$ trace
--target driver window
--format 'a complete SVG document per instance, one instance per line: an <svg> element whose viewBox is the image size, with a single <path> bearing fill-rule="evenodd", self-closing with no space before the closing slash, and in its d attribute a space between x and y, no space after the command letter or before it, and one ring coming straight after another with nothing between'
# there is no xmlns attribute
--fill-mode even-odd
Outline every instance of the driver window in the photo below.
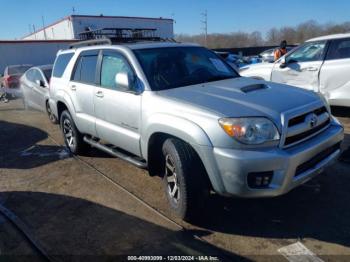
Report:
<svg viewBox="0 0 350 262"><path fill-rule="evenodd" d="M36 80L44 81L44 80L40 72L39 71L34 69L33 71L34 75L34 82L38 81Z"/></svg>
<svg viewBox="0 0 350 262"><path fill-rule="evenodd" d="M307 43L302 46L295 51L286 58L287 63L306 62L323 60L325 49L326 42L324 41L320 41L322 42L313 42Z"/></svg>
<svg viewBox="0 0 350 262"><path fill-rule="evenodd" d="M115 81L115 77L117 73L126 73L131 75L134 73L133 72L130 66L126 60L122 55L116 54L105 54L103 56L101 70L101 87L117 90L119 89Z"/></svg>
<svg viewBox="0 0 350 262"><path fill-rule="evenodd" d="M34 69L31 69L26 72L26 77L29 81L34 83L35 82L35 78Z"/></svg>

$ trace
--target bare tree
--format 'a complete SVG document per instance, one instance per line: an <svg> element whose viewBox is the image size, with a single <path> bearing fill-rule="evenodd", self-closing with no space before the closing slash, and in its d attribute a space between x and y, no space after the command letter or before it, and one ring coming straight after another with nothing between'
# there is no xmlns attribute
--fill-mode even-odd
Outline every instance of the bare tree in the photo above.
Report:
<svg viewBox="0 0 350 262"><path fill-rule="evenodd" d="M222 48L245 47L249 47L269 45L278 45L281 40L286 40L290 44L299 44L308 39L319 36L337 33L341 33L350 32L350 22L346 22L339 24L330 23L324 24L320 24L313 20L309 20L294 27L290 26L286 26L279 28L272 28L266 32L265 38L258 30L250 33L239 31L237 32L208 34L207 39L207 46L210 48ZM180 34L176 36L176 40L183 42L195 42L203 45L205 44L203 35L192 35Z"/></svg>

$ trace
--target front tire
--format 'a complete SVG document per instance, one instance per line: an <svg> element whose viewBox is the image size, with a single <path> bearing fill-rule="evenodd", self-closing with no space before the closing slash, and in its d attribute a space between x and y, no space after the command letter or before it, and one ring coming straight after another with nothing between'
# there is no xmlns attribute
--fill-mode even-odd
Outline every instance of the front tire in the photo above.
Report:
<svg viewBox="0 0 350 262"><path fill-rule="evenodd" d="M164 176L163 178L164 186L168 202L173 212L180 218L187 221L191 221L195 219L209 194L209 189L204 168L198 156L190 145L178 139L170 138L165 141L163 145L164 167Z"/></svg>
<svg viewBox="0 0 350 262"><path fill-rule="evenodd" d="M76 126L70 114L67 110L66 110L62 112L60 119L60 126L63 133L63 137L66 145L69 150L74 154L80 154L85 152L87 148L87 144L83 141L83 136L79 131Z"/></svg>
<svg viewBox="0 0 350 262"><path fill-rule="evenodd" d="M52 122L50 123L57 124L58 124L58 120L51 110L49 102L47 100L46 105L46 111L48 115L49 119Z"/></svg>

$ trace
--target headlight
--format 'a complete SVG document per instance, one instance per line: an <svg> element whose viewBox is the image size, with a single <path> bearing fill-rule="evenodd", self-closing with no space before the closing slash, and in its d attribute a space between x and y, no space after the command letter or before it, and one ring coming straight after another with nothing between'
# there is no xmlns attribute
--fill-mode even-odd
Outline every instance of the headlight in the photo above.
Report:
<svg viewBox="0 0 350 262"><path fill-rule="evenodd" d="M219 124L228 135L245 144L261 144L266 142L279 140L280 136L278 131L276 127L269 119L262 117L253 117L249 118L225 118L219 119Z"/></svg>

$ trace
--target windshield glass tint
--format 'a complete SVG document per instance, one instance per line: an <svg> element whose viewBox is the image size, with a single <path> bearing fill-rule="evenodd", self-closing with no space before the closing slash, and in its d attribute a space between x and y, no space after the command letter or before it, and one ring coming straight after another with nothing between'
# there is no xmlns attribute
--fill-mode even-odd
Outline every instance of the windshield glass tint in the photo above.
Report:
<svg viewBox="0 0 350 262"><path fill-rule="evenodd" d="M218 56L213 52L201 47L172 47L170 48L158 48L134 50L135 53L142 67L151 87L155 91L164 90L178 87L231 78L240 76Z"/></svg>
<svg viewBox="0 0 350 262"><path fill-rule="evenodd" d="M287 57L287 63L303 62L318 61L323 59L325 48L326 42L324 41L320 41L322 42L308 42L306 43L302 46L297 49Z"/></svg>
<svg viewBox="0 0 350 262"><path fill-rule="evenodd" d="M28 70L31 66L16 66L12 67L9 67L8 72L9 75L18 74L22 74Z"/></svg>

